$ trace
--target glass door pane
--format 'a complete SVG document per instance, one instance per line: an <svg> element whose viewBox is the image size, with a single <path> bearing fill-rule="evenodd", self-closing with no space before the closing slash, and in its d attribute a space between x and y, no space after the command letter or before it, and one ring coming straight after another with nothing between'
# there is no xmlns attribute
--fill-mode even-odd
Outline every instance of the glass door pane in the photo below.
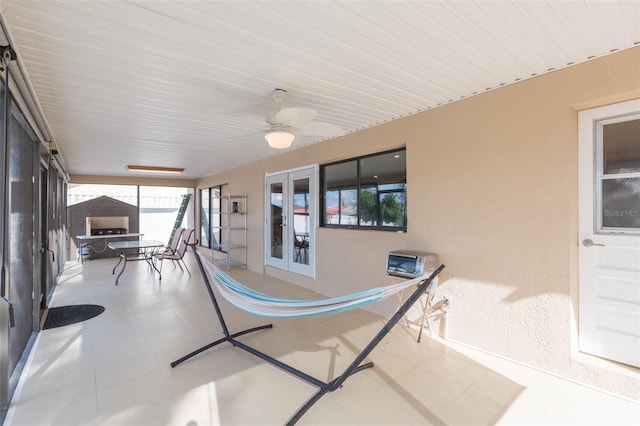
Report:
<svg viewBox="0 0 640 426"><path fill-rule="evenodd" d="M637 234L640 230L640 117L635 114L598 121L597 143L598 159L596 171L599 185L597 191L596 200L599 219L598 232L603 233L626 233Z"/></svg>
<svg viewBox="0 0 640 426"><path fill-rule="evenodd" d="M271 183L269 192L270 204L270 219L269 228L271 231L270 257L278 259L283 259L283 244L284 240L283 235L284 226L283 221L283 183L281 182Z"/></svg>
<svg viewBox="0 0 640 426"><path fill-rule="evenodd" d="M640 230L640 177L608 179L602 182L602 224L604 229L617 229Z"/></svg>
<svg viewBox="0 0 640 426"><path fill-rule="evenodd" d="M303 169L299 169L288 172L288 183L289 193L284 195L288 206L285 210L289 246L287 270L310 277L315 277L315 264L314 259L315 247L315 226L317 214L317 196L318 190L316 183L317 167L309 167Z"/></svg>
<svg viewBox="0 0 640 426"><path fill-rule="evenodd" d="M605 175L631 173L640 173L640 118L617 122L603 125L603 167Z"/></svg>
<svg viewBox="0 0 640 426"><path fill-rule="evenodd" d="M311 241L309 217L310 219L310 203L309 178L293 179L293 239L294 249L292 252L292 262L309 265L309 249Z"/></svg>

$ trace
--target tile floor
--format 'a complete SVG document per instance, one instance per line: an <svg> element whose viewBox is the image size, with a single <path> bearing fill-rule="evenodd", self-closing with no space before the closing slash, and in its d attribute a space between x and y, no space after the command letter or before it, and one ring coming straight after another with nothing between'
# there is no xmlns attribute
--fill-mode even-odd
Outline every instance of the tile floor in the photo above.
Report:
<svg viewBox="0 0 640 426"><path fill-rule="evenodd" d="M51 306L86 303L103 305L106 309L102 315L82 323L40 332L6 417L4 425L282 425L317 389L313 386L227 343L209 350L175 368L170 368L169 362L223 335L190 254L191 277L165 266L162 283L149 273L143 262L130 263L117 288L111 271L114 261L107 259L68 264ZM442 340L425 337L417 344L415 331L397 326L370 356L376 367L353 375L340 390L326 395L301 418L300 425L511 425L540 424L586 425L640 424L640 405ZM337 376L383 324L381 317L359 310L334 316L273 321L274 328L241 337L243 341L324 381ZM293 298L308 295L307 290L247 271L236 271L233 276L268 293ZM221 301L231 332L267 322L243 313Z"/></svg>

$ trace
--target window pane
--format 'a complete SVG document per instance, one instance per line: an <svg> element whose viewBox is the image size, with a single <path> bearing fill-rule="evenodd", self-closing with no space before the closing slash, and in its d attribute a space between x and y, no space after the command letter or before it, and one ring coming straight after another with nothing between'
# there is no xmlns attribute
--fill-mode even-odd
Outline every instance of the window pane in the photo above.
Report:
<svg viewBox="0 0 640 426"><path fill-rule="evenodd" d="M401 227L405 226L406 207L404 187L401 191L381 193L380 196L380 206L382 222L382 226Z"/></svg>
<svg viewBox="0 0 640 426"><path fill-rule="evenodd" d="M388 227L404 227L406 214L406 151L403 150L367 157L360 160L360 184L362 189L360 193L360 226Z"/></svg>
<svg viewBox="0 0 640 426"><path fill-rule="evenodd" d="M221 239L221 232L220 228L221 224L221 216L220 212L221 206L221 186L217 186L210 188L210 195L211 199L210 203L211 207L211 225L212 229L211 234L211 247L215 250L222 251L221 246L224 242Z"/></svg>
<svg viewBox="0 0 640 426"><path fill-rule="evenodd" d="M173 233L173 228L177 221L180 208L184 197L193 192L191 188L151 186L140 186L140 205L139 228L145 239L158 240L170 244ZM178 226L184 226L186 215L185 213L181 222Z"/></svg>
<svg viewBox="0 0 640 426"><path fill-rule="evenodd" d="M130 204L134 206L138 204L138 187L134 185L115 185L93 184L74 184L70 183L67 196L67 205L70 206L100 197L105 196Z"/></svg>
<svg viewBox="0 0 640 426"><path fill-rule="evenodd" d="M374 186L361 190L360 195L360 226L378 226L379 209L377 188Z"/></svg>
<svg viewBox="0 0 640 426"><path fill-rule="evenodd" d="M340 191L325 191L325 217L324 224L330 224L335 225L339 224L339 219Z"/></svg>
<svg viewBox="0 0 640 426"><path fill-rule="evenodd" d="M607 179L602 181L602 220L604 228L627 228L640 229L640 176L633 178Z"/></svg>
<svg viewBox="0 0 640 426"><path fill-rule="evenodd" d="M365 186L374 185L379 186L385 184L404 184L406 181L406 164L405 155L406 151L397 151L393 152L367 157L360 160L360 182L361 186Z"/></svg>
<svg viewBox="0 0 640 426"><path fill-rule="evenodd" d="M640 171L640 119L637 119L615 123L603 125L603 146L604 174L635 173Z"/></svg>
<svg viewBox="0 0 640 426"><path fill-rule="evenodd" d="M340 191L339 219L339 224L344 225L357 225L357 214L358 210L357 203L357 192L355 188L353 189L345 189Z"/></svg>
<svg viewBox="0 0 640 426"><path fill-rule="evenodd" d="M201 204L200 213L201 228L200 237L200 242L201 246L205 247L210 248L209 241L210 226L209 205L210 197L208 188L200 190L200 200Z"/></svg>
<svg viewBox="0 0 640 426"><path fill-rule="evenodd" d="M342 163L330 165L324 167L324 202L325 210L324 224L330 224L353 225L357 223L357 161L350 161Z"/></svg>

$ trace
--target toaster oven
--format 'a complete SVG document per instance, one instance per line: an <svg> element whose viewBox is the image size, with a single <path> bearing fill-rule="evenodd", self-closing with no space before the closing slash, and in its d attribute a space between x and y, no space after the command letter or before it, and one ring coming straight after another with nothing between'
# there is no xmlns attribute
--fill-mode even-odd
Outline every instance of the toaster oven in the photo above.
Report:
<svg viewBox="0 0 640 426"><path fill-rule="evenodd" d="M438 260L436 254L416 251L398 250L389 252L387 259L387 274L411 278L415 278L420 276L432 269L436 269Z"/></svg>

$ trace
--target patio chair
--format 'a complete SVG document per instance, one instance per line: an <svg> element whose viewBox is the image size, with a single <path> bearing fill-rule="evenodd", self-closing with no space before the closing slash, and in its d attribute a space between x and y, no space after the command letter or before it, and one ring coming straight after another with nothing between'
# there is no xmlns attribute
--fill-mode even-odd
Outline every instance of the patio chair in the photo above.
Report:
<svg viewBox="0 0 640 426"><path fill-rule="evenodd" d="M307 253L309 247L309 243L308 236L298 234L294 232L294 245L296 252L295 262L301 261L306 263Z"/></svg>
<svg viewBox="0 0 640 426"><path fill-rule="evenodd" d="M180 240L185 228L180 227L176 229L174 234L169 244L156 250L150 255L152 262L152 266L158 271L158 267L157 263L161 256L165 254L170 254L175 253L179 246Z"/></svg>
<svg viewBox="0 0 640 426"><path fill-rule="evenodd" d="M182 227L178 227L175 232L172 239L169 244L155 253L157 255L164 254L175 253L180 243L182 235L185 230L186 229Z"/></svg>
<svg viewBox="0 0 640 426"><path fill-rule="evenodd" d="M194 228L187 228L183 230L177 246L177 248L173 251L165 251L156 255L156 259L160 262L160 266L158 269L160 281L162 278L162 268L164 260L171 260L174 265L178 265L182 272L186 270L190 277L191 274L184 261L184 256L188 247L188 245L194 233Z"/></svg>

